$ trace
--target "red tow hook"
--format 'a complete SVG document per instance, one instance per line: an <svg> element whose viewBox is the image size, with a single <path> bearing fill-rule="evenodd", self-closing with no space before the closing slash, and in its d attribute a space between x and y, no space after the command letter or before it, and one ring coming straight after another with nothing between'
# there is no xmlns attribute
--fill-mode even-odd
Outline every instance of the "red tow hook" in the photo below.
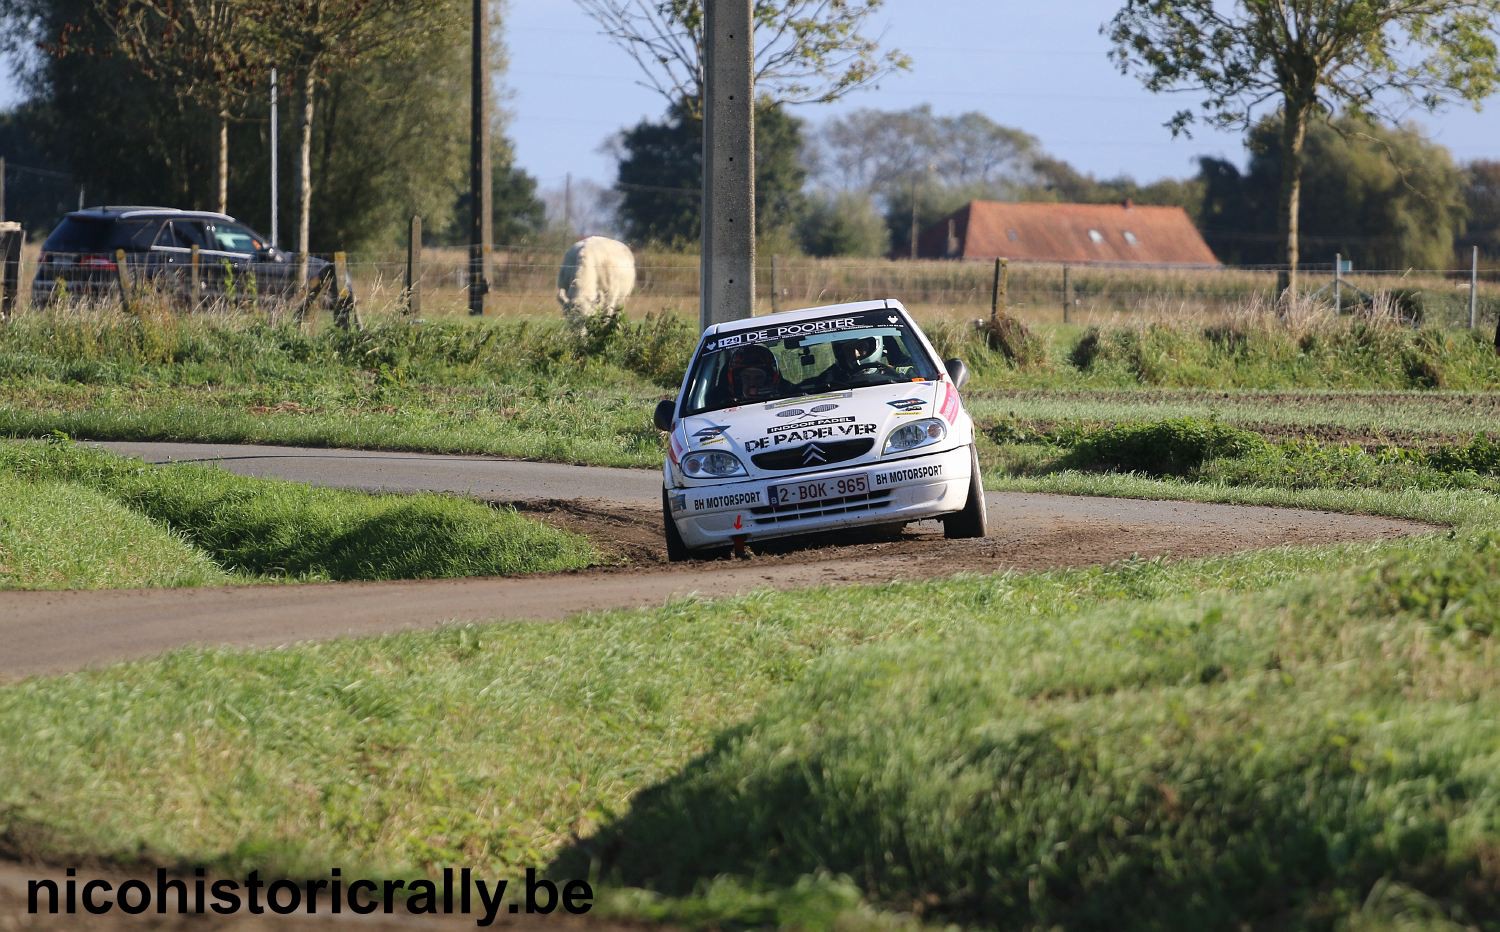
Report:
<svg viewBox="0 0 1500 932"><path fill-rule="evenodd" d="M746 549L746 545L749 535L733 535L731 538L734 556L739 559L749 559L750 555Z"/></svg>

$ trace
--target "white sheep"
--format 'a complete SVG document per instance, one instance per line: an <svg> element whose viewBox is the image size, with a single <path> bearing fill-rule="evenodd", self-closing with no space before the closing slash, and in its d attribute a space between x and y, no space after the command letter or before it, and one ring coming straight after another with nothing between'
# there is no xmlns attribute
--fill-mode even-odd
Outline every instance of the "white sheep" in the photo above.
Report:
<svg viewBox="0 0 1500 932"><path fill-rule="evenodd" d="M559 272L557 297L565 319L576 332L585 333L587 319L598 315L608 318L615 316L635 286L635 264L630 248L623 243L603 236L589 236L575 243L568 249Z"/></svg>

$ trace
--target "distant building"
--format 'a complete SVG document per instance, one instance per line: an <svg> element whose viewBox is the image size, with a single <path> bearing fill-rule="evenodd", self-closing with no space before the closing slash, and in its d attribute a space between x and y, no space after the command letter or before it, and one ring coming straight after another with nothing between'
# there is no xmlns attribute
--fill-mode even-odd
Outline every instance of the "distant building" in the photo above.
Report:
<svg viewBox="0 0 1500 932"><path fill-rule="evenodd" d="M999 257L1035 262L1212 266L1220 265L1185 211L1181 207L1139 206L1129 202L1106 204L1024 203L975 200L923 231L918 238L918 255L922 258L982 259Z"/></svg>

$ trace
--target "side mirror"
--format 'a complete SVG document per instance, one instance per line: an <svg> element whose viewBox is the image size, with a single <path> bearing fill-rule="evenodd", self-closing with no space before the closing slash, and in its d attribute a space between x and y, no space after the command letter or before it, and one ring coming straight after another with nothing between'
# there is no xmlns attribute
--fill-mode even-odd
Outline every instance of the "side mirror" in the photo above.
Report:
<svg viewBox="0 0 1500 932"><path fill-rule="evenodd" d="M659 431L668 432L672 429L676 404L676 400L662 400L656 406L653 416L653 424Z"/></svg>
<svg viewBox="0 0 1500 932"><path fill-rule="evenodd" d="M944 365L957 389L962 390L969 378L969 372L965 363L960 359L955 358L944 361Z"/></svg>

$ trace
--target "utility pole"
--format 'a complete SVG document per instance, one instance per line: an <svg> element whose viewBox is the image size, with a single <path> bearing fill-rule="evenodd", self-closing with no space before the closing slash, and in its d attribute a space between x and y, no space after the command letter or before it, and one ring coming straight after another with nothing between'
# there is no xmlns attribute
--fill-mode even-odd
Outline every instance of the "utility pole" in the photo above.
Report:
<svg viewBox="0 0 1500 932"><path fill-rule="evenodd" d="M700 326L752 317L754 310L754 252L755 248L753 35L752 0L715 0L705 4L705 85L702 106L704 114L700 310Z"/></svg>
<svg viewBox="0 0 1500 932"><path fill-rule="evenodd" d="M492 237L491 163L489 145L487 43L488 35L487 0L473 0L471 83L471 204L469 283L469 310L471 315L482 315L490 308L489 289L492 276L491 242Z"/></svg>
<svg viewBox="0 0 1500 932"><path fill-rule="evenodd" d="M569 237L573 236L573 229L571 220L572 210L571 171L565 176L564 209L564 229Z"/></svg>
<svg viewBox="0 0 1500 932"><path fill-rule="evenodd" d="M918 191L918 176L914 174L912 180L911 210L910 225L910 260L916 260L918 256L918 215L917 205Z"/></svg>
<svg viewBox="0 0 1500 932"><path fill-rule="evenodd" d="M0 222L4 222L6 218L5 209L5 160L3 156L0 156Z"/></svg>
<svg viewBox="0 0 1500 932"><path fill-rule="evenodd" d="M270 72L270 127L269 131L270 155L270 240L273 247L277 246L279 239L279 204L278 143L279 135L278 112L278 79L277 70L273 67Z"/></svg>
<svg viewBox="0 0 1500 932"><path fill-rule="evenodd" d="M1477 293L1478 271L1478 246L1476 245L1471 248L1471 271L1469 301L1469 327L1472 331L1477 328ZM0 214L0 219L3 219L3 214ZM0 161L1 166L4 161Z"/></svg>

